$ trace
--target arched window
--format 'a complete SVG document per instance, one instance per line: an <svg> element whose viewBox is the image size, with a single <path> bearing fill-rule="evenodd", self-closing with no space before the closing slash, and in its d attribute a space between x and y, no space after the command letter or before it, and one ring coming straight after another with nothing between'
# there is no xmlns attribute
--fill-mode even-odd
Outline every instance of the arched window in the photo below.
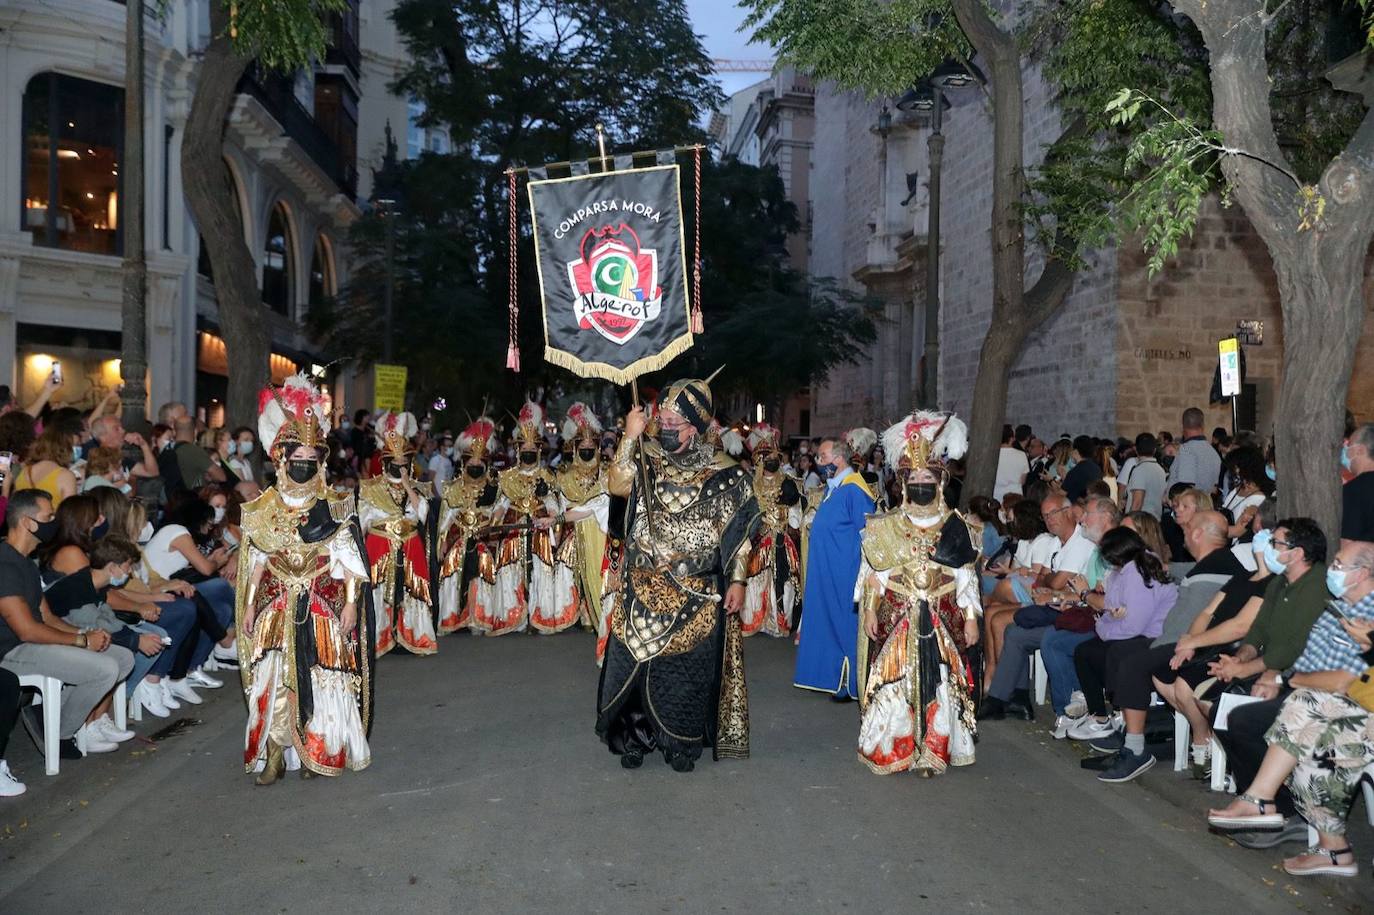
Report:
<svg viewBox="0 0 1374 915"><path fill-rule="evenodd" d="M319 234L316 238L310 269L309 282L309 298L308 305L312 306L321 302L335 294L336 289L333 260L329 242L325 236Z"/></svg>
<svg viewBox="0 0 1374 915"><path fill-rule="evenodd" d="M278 313L289 316L293 315L294 295L294 241L291 235L289 219L284 205L279 202L272 209L268 224L263 251L262 286L262 301Z"/></svg>

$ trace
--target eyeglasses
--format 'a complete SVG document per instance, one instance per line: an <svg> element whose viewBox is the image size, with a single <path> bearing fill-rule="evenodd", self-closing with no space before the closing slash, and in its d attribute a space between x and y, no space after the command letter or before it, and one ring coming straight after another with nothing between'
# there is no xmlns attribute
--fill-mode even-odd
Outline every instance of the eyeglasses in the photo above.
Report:
<svg viewBox="0 0 1374 915"><path fill-rule="evenodd" d="M1340 571L1354 571L1365 567L1347 563L1336 556L1329 564L1329 569Z"/></svg>
<svg viewBox="0 0 1374 915"><path fill-rule="evenodd" d="M1061 513L1069 510L1072 506L1064 506L1047 513L1042 513L1041 517L1043 521L1048 522L1055 516Z"/></svg>
<svg viewBox="0 0 1374 915"><path fill-rule="evenodd" d="M1276 539L1271 540L1272 545L1279 549L1285 550L1292 549L1294 545L1290 542Z"/></svg>

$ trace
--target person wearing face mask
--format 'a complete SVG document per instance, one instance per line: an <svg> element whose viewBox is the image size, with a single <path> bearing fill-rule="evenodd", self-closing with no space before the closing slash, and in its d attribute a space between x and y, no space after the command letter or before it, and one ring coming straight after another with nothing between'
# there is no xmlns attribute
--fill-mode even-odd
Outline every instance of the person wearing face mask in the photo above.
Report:
<svg viewBox="0 0 1374 915"><path fill-rule="evenodd" d="M369 595L367 551L351 499L333 494L326 485L322 462L327 451L328 422L324 399L304 375L292 375L280 389L269 387L260 398L259 435L270 444L267 456L276 463L277 483L242 508L242 555L236 585L240 672L248 706L243 763L259 787L276 783L288 769L300 769L303 778L365 769L372 761L367 735L371 725L376 619Z"/></svg>
<svg viewBox="0 0 1374 915"><path fill-rule="evenodd" d="M597 704L596 733L627 769L638 768L656 750L676 772L690 772L706 747L713 747L713 758L747 758L749 750L748 698L738 613L744 606L750 538L760 518L749 475L731 458L705 441L715 404L708 380L680 379L661 390L652 439L640 438L650 426L643 408L637 406L625 417L625 433L606 477L611 496L625 499L624 514L612 523L624 544Z"/></svg>
<svg viewBox="0 0 1374 915"><path fill-rule="evenodd" d="M769 424L759 423L750 430L748 446L754 460L753 488L762 516L762 522L752 541L745 605L741 613L741 629L746 636L758 631L778 638L790 635L800 589L800 556L801 493L797 481L784 471L782 457L778 449L780 432Z"/></svg>
<svg viewBox="0 0 1374 915"><path fill-rule="evenodd" d="M597 663L603 660L609 621L609 604L603 606L604 570L610 514L610 499L597 445L604 427L588 404L578 402L570 406L562 428L563 437L570 450L568 460L559 467L555 476L557 493L564 519L556 558L559 564L572 570L578 607L578 618L583 628L597 632Z"/></svg>
<svg viewBox="0 0 1374 915"><path fill-rule="evenodd" d="M572 569L556 560L562 523L559 500L553 477L543 463L545 411L538 403L526 402L517 417L514 465L502 471L498 479L499 494L492 512L497 556L493 600L481 600L474 611L474 629L489 635L500 635L533 627L537 632L552 633L564 630L577 622L577 606Z"/></svg>
<svg viewBox="0 0 1374 915"><path fill-rule="evenodd" d="M234 429L226 446L228 470L240 481L257 482L252 458L256 450L254 432L245 426Z"/></svg>
<svg viewBox="0 0 1374 915"><path fill-rule="evenodd" d="M358 498L360 523L366 535L367 553L372 576L377 617L377 655L382 656L398 644L412 654L429 655L437 652L436 627L430 577L428 544L432 542L436 525L429 511L434 489L430 484L412 479L414 440L419 428L412 413L381 413L375 427L382 472L361 482Z"/></svg>
<svg viewBox="0 0 1374 915"><path fill-rule="evenodd" d="M805 568L802 614L806 622L801 626L793 686L827 693L838 702L858 699L857 636L853 609L855 588L860 566L861 537L867 517L875 510L877 496L862 475L851 467L853 451L843 440L825 439L818 448L817 469L826 478L826 488L804 542Z"/></svg>
<svg viewBox="0 0 1374 915"><path fill-rule="evenodd" d="M1247 788L1227 807L1209 811L1208 821L1215 829L1244 830L1245 847L1272 847L1281 841L1304 838L1308 823L1318 831L1318 845L1283 862L1285 872L1294 875L1354 876L1359 870L1345 835L1345 818L1370 755L1370 712L1346 693L1369 668L1368 635L1374 620L1374 544L1355 540L1342 546L1321 578L1330 598L1311 626L1300 654L1286 668L1265 670L1251 691L1267 700L1232 710L1227 732L1219 732L1227 749L1238 753L1234 766L1237 784ZM1289 551L1277 550L1279 562L1293 563L1284 553L1301 551L1301 546ZM1290 528L1284 534L1289 541L1307 539ZM1266 650L1266 664L1275 662Z"/></svg>
<svg viewBox="0 0 1374 915"><path fill-rule="evenodd" d="M945 505L942 490L946 462L962 457L967 448L967 427L953 414L919 411L901 419L883 434L884 447L895 472L904 480L902 506L869 519L863 533L858 597L860 616L859 660L861 697L858 748L860 760L877 775L914 770L929 775L974 763L975 680L971 673L970 652L980 639L982 611L977 563L982 530Z"/></svg>
<svg viewBox="0 0 1374 915"><path fill-rule="evenodd" d="M438 633L444 635L471 625L474 608L482 598L484 585L489 591L494 582L495 556L490 544L478 538L479 531L491 523L491 509L497 497L497 487L487 461L496 447L496 426L493 420L484 416L471 423L458 437L457 446L463 458L459 473L442 489L441 516L438 526Z"/></svg>
<svg viewBox="0 0 1374 915"><path fill-rule="evenodd" d="M455 471L454 450L454 440L450 433L445 432L440 436L436 447L427 464L427 469L430 475L430 481L437 492L442 490L447 483L453 479Z"/></svg>
<svg viewBox="0 0 1374 915"><path fill-rule="evenodd" d="M1340 457L1342 466L1352 477L1342 486L1341 541L1374 541L1374 424L1364 424L1355 428L1342 446Z"/></svg>

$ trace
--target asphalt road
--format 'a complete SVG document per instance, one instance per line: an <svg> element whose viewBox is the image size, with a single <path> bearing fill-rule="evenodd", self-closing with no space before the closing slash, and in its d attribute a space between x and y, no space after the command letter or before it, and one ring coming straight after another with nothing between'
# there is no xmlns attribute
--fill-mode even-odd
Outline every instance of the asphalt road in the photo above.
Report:
<svg viewBox="0 0 1374 915"><path fill-rule="evenodd" d="M1075 750L1020 722L985 724L975 766L932 779L872 775L855 759L856 708L791 688L792 645L756 636L745 645L752 702L753 758L701 765L691 774L677 774L654 758L639 771L625 772L592 734L595 680L591 637L578 633L553 637L445 638L434 658L388 657L380 665L372 768L362 773L255 788L239 766L244 718L239 694L228 686L195 711L201 723L154 743L136 740L120 752L68 763L59 777L47 778L27 737L16 732L8 755L13 768L31 784L28 796L0 803L0 913L147 912L719 912L968 911L1025 912L1355 911L1374 908L1368 843L1357 847L1364 871L1357 881L1293 880L1275 868L1279 854L1243 850L1205 831L1201 813L1214 797L1162 763L1135 784L1105 787L1076 765ZM145 735L167 724L153 719L138 728Z"/></svg>

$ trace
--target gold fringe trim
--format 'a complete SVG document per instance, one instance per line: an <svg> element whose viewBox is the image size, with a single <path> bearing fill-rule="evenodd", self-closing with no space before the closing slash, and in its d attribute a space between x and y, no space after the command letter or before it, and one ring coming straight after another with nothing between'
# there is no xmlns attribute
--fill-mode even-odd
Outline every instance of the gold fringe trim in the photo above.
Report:
<svg viewBox="0 0 1374 915"><path fill-rule="evenodd" d="M669 343L656 354L639 360L622 369L603 362L586 362L567 352L546 344L543 356L547 362L567 370L581 377L602 379L618 385L626 385L641 375L659 370L691 347L695 341L690 330Z"/></svg>

